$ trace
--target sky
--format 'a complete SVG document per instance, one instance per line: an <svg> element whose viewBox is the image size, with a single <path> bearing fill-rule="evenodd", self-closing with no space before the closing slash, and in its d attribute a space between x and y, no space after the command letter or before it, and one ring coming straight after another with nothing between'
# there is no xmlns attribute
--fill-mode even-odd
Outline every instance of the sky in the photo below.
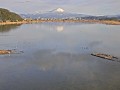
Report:
<svg viewBox="0 0 120 90"><path fill-rule="evenodd" d="M9 9L9 10L17 13L20 14L34 13L39 12L43 13L49 11L50 11L57 8L61 8L65 10L67 12L78 13L92 15L114 15L119 14L120 16L120 0L0 0L0 8L4 8Z"/></svg>

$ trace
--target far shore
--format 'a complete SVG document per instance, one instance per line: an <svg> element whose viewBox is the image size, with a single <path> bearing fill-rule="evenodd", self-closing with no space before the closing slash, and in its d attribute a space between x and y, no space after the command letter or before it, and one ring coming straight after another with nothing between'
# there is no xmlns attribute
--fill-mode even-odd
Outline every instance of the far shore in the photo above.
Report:
<svg viewBox="0 0 120 90"><path fill-rule="evenodd" d="M59 19L53 20L49 19L51 20L28 20L30 21L26 20L26 22L24 19L24 21L10 22L11 21L4 22L0 22L0 25L4 25L17 24L23 24L36 23L49 22L61 22L74 23L97 23L111 25L120 25L120 21L110 20L75 20L69 19L71 20L65 20L67 19L63 20Z"/></svg>

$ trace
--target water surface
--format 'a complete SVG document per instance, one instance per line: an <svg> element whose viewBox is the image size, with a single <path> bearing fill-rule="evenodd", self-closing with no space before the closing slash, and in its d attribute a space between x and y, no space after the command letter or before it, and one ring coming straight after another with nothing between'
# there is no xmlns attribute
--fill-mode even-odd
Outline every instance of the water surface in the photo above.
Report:
<svg viewBox="0 0 120 90"><path fill-rule="evenodd" d="M22 50L25 52L20 54L4 55L0 55L0 90L120 90L120 63L106 60L89 55L94 52L106 53L120 57L120 25L110 25L96 24L74 23L39 23L37 24L32 24L14 25L0 26L0 49L13 49Z"/></svg>

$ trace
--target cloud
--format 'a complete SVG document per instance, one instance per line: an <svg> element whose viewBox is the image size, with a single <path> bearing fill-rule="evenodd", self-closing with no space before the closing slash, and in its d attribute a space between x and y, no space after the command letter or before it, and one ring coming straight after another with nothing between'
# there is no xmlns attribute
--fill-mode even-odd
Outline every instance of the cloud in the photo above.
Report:
<svg viewBox="0 0 120 90"><path fill-rule="evenodd" d="M15 3L28 3L32 1L27 0L29 1L18 1Z"/></svg>

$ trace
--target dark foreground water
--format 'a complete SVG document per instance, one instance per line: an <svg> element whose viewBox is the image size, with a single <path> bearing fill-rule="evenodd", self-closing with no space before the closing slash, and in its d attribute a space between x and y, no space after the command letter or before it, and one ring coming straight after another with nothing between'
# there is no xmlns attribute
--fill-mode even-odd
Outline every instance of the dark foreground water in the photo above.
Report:
<svg viewBox="0 0 120 90"><path fill-rule="evenodd" d="M19 25L15 26L15 25L0 26L0 49L12 49L23 50L25 53L18 54L4 55L0 55L0 90L120 90L120 63L99 58L89 55L94 52L106 53L120 57L120 26L111 25L95 24L65 23L40 23L38 24L29 24Z"/></svg>

